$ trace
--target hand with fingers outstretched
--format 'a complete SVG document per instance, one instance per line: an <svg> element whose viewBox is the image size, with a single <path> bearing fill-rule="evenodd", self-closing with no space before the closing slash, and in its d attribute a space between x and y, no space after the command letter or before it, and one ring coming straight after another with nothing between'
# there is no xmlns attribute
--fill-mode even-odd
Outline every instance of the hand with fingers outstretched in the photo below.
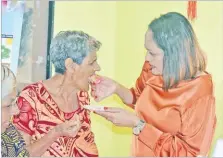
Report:
<svg viewBox="0 0 223 158"><path fill-rule="evenodd" d="M91 96L96 100L94 101L99 102L108 97L114 94L115 94L120 97L121 100L126 104L132 104L133 100L133 96L131 90L127 88L115 81L107 77L97 75L97 80L96 78L95 82L91 82Z"/></svg>
<svg viewBox="0 0 223 158"><path fill-rule="evenodd" d="M96 101L98 102L106 98L107 97L111 96L111 95L116 93L117 85L117 83L113 80L109 78L103 76L99 76L99 80L96 82L91 83L91 95L95 100Z"/></svg>
<svg viewBox="0 0 223 158"><path fill-rule="evenodd" d="M138 123L140 119L137 117L135 113L127 111L127 110L121 108L107 107L105 111L95 111L93 112L103 117L109 121L111 121L114 125L118 126L129 127L135 127L137 123Z"/></svg>

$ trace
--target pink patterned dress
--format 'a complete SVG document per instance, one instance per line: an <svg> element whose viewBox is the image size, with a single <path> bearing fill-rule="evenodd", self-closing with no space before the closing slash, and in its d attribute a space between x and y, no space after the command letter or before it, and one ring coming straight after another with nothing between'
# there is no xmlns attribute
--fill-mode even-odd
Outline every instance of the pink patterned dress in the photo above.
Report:
<svg viewBox="0 0 223 158"><path fill-rule="evenodd" d="M89 96L87 92L83 92L81 91L77 94L78 98L79 106L77 110L70 113L66 113L60 110L58 106L44 86L41 81L25 87L18 98L17 103L20 110L20 114L13 116L13 122L18 129L32 136L32 140L31 143L33 143L40 139L46 134L53 128L57 125L67 120L73 119L76 114L80 116L82 126L80 130L76 136L72 137L59 137L54 142L45 152L42 156L43 157L49 156L52 157L98 157L98 152L97 147L94 140L94 135L91 130L90 112L82 107L90 103Z"/></svg>

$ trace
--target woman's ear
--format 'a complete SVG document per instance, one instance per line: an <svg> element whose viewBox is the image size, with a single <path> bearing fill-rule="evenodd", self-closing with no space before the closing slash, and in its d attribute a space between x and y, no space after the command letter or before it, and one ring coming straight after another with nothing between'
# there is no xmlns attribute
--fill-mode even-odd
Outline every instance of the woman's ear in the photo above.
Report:
<svg viewBox="0 0 223 158"><path fill-rule="evenodd" d="M70 58L67 58L65 61L65 66L67 71L71 73L75 73L74 72L77 66L77 64L73 62L74 61Z"/></svg>

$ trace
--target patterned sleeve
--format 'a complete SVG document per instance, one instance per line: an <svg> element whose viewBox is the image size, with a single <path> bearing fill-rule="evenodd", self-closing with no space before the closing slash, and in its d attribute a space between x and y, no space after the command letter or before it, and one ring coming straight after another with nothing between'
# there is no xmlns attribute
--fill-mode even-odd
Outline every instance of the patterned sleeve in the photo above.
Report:
<svg viewBox="0 0 223 158"><path fill-rule="evenodd" d="M7 140L7 135L4 134L6 133L2 133L1 136L1 156L4 157L8 157L8 150L7 145L8 147Z"/></svg>
<svg viewBox="0 0 223 158"><path fill-rule="evenodd" d="M19 114L13 116L13 122L16 127L20 130L32 136L35 132L37 125L37 112L35 106L36 108L36 101L35 103L36 94L34 90L33 91L31 87L26 87L20 94L20 95L17 100L17 105L19 109Z"/></svg>
<svg viewBox="0 0 223 158"><path fill-rule="evenodd" d="M5 131L6 132L1 133L1 156L4 157L25 157L29 156L29 152L25 149L26 145L24 140L21 135L14 126L11 122Z"/></svg>

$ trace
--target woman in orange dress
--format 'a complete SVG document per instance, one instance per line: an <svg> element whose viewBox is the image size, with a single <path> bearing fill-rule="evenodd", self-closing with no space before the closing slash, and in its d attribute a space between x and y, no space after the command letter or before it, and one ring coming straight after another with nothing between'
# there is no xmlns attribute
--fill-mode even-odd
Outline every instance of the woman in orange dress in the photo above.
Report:
<svg viewBox="0 0 223 158"><path fill-rule="evenodd" d="M59 33L52 41L50 49L51 60L55 67L56 74L50 79L31 84L24 88L17 100L17 103L20 111L18 115L15 115L13 121L17 128L22 132L25 139L30 156L57 157L94 157L98 156L98 151L94 139L94 135L91 130L90 112L82 107L90 103L89 97L87 92L89 88L89 80L100 68L97 62L97 56L96 52L100 49L101 43L92 37L85 33L80 31L65 31Z"/></svg>
<svg viewBox="0 0 223 158"><path fill-rule="evenodd" d="M145 47L147 51L143 68L134 88L128 89L116 82L106 77L101 77L101 82L97 84L93 87L92 94L97 102L113 94L117 94L124 102L135 110L135 114L120 108L109 108L104 112L96 111L94 112L104 117L118 126L132 127L133 129L132 156L159 156L176 157L187 156L191 157L198 156L207 156L212 142L216 122L215 107L215 99L213 93L212 76L205 71L206 65L205 58L199 46L194 32L188 20L182 14L172 12L163 15L151 22L145 36Z"/></svg>

